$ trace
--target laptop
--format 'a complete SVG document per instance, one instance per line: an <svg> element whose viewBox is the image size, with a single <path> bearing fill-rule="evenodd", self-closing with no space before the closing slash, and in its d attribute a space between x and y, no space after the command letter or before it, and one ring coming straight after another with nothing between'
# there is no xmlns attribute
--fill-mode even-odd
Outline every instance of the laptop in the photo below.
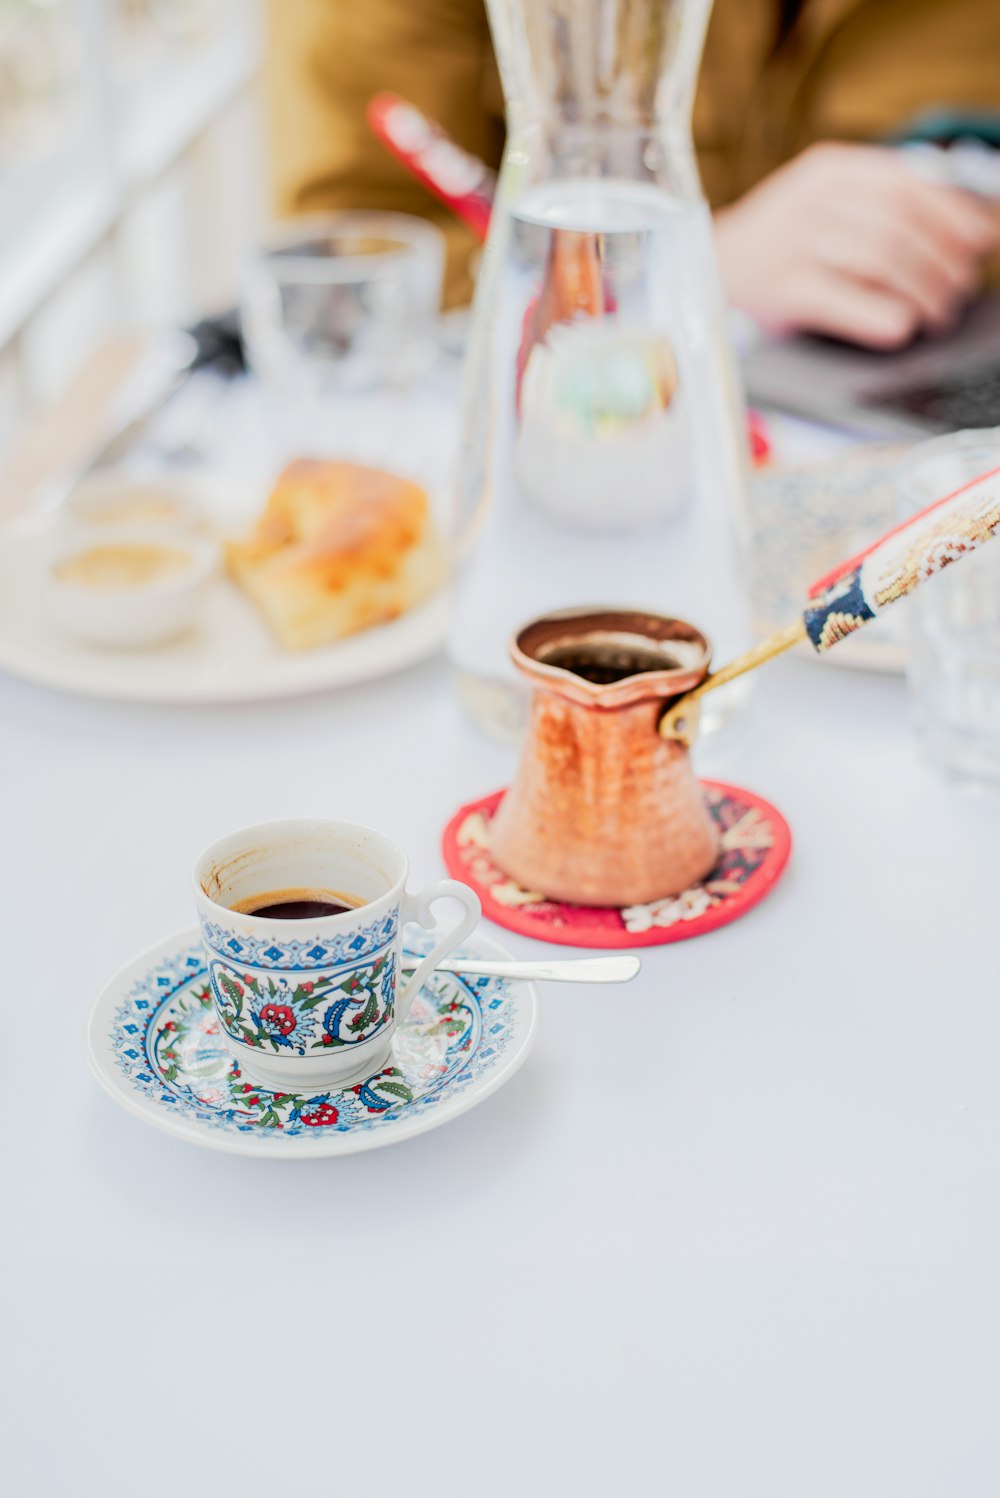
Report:
<svg viewBox="0 0 1000 1498"><path fill-rule="evenodd" d="M1000 295L987 295L972 305L962 323L951 334L935 339L921 339L900 352L875 352L825 338L802 335L764 341L750 352L742 364L750 404L777 409L862 434L885 438L926 436L960 429L1000 426Z"/></svg>

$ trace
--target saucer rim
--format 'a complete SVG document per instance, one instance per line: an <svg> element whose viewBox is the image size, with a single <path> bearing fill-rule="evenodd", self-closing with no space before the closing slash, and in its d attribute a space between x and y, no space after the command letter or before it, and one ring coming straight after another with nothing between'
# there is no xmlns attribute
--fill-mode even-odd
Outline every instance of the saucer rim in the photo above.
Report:
<svg viewBox="0 0 1000 1498"><path fill-rule="evenodd" d="M187 1116L174 1116L149 1099L136 1093L115 1066L104 1026L127 990L155 962L165 960L180 947L200 943L200 930L193 926L181 929L138 953L118 969L93 1002L87 1017L84 1045L88 1068L104 1092L120 1106L151 1127L174 1138L215 1152L269 1159L329 1159L400 1144L448 1123L470 1110L500 1088L520 1069L534 1045L539 1023L540 1001L536 983L522 979L507 979L517 1003L517 1044L510 1054L502 1055L486 1076L439 1105L385 1130L332 1133L328 1137L266 1136L227 1133L210 1128ZM512 959L515 955L494 937L476 930L462 946L476 947L476 956Z"/></svg>

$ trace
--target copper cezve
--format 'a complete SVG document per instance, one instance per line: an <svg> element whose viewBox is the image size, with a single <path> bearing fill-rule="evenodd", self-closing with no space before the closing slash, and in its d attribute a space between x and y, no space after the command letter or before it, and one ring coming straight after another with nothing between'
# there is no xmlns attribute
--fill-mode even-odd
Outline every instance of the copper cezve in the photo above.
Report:
<svg viewBox="0 0 1000 1498"><path fill-rule="evenodd" d="M706 637L686 622L648 613L606 609L574 609L542 616L522 628L511 643L512 659L534 688L528 734L518 772L493 821L491 851L496 864L522 887L559 901L598 906L628 906L674 895L703 879L716 862L720 842L685 747L657 732L667 702L697 685L708 672L711 650Z"/></svg>

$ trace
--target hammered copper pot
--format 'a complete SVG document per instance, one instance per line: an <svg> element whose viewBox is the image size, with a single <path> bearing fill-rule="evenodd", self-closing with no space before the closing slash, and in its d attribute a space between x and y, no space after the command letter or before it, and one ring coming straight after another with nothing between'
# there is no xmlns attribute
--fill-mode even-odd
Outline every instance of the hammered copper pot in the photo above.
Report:
<svg viewBox="0 0 1000 1498"><path fill-rule="evenodd" d="M711 650L707 638L686 622L648 613L606 609L573 609L540 617L522 628L511 643L513 661L534 687L528 734L518 772L493 821L491 851L496 864L521 887L560 901L593 906L627 906L669 897L695 884L711 870L719 852L719 838L684 746L659 736L657 727L667 702L698 684L708 671Z"/></svg>

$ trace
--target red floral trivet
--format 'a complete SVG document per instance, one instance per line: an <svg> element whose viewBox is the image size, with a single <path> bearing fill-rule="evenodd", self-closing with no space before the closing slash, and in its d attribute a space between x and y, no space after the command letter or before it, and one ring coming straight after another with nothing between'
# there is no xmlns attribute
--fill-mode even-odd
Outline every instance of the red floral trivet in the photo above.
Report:
<svg viewBox="0 0 1000 1498"><path fill-rule="evenodd" d="M482 900L484 914L502 927L548 942L591 948L618 948L660 944L692 937L725 925L746 913L769 892L785 868L792 844L788 825L773 805L746 790L716 781L700 782L723 839L719 862L705 880L673 898L633 907L589 907L553 902L519 888L493 863L489 850L489 825L504 793L499 791L461 808L447 825L443 838L444 859L451 875L474 888Z"/></svg>

